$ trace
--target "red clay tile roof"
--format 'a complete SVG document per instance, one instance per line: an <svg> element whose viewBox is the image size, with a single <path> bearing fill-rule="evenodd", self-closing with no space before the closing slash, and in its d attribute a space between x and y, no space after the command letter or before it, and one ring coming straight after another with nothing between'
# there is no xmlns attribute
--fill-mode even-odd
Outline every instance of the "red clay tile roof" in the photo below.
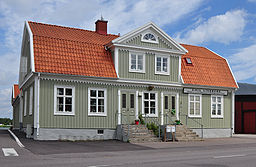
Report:
<svg viewBox="0 0 256 167"><path fill-rule="evenodd" d="M115 35L110 34L104 35L99 34L94 31L83 30L81 29L64 27L60 26L45 24L33 22L29 22L29 25L33 34L34 57L35 67L36 72L52 73L65 74L76 75L117 78L112 58L110 52L105 50L104 45L108 43L119 36Z"/></svg>
<svg viewBox="0 0 256 167"><path fill-rule="evenodd" d="M19 86L16 84L14 84L13 88L15 89L13 91L14 95L13 93L14 100L20 93Z"/></svg>
<svg viewBox="0 0 256 167"><path fill-rule="evenodd" d="M223 87L230 87L237 88L237 86L232 74L227 63L225 59L221 57L209 50L203 47L189 45L185 44L180 44L189 51L188 52L188 53L182 56L181 73L185 84L201 85L205 85ZM191 58L192 64L193 65L187 65L185 58L187 57Z"/></svg>

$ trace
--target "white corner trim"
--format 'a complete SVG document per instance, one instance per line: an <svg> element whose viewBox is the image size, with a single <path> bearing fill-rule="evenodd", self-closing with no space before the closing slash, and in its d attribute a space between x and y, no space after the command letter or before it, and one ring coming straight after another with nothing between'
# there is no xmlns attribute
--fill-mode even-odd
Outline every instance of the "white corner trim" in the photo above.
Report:
<svg viewBox="0 0 256 167"><path fill-rule="evenodd" d="M27 91L25 91L24 94L24 111L23 109L24 118L27 114Z"/></svg>
<svg viewBox="0 0 256 167"><path fill-rule="evenodd" d="M188 94L188 117L193 118L202 118L202 95L201 94ZM200 115L190 115L190 97L191 95L194 96L200 96ZM195 108L194 109L195 111Z"/></svg>
<svg viewBox="0 0 256 167"><path fill-rule="evenodd" d="M177 93L176 96L176 117L178 121L179 119L179 93Z"/></svg>
<svg viewBox="0 0 256 167"><path fill-rule="evenodd" d="M30 52L31 66L32 72L35 72L34 56L33 41L33 35L29 25L28 21L26 21L25 24L29 34L30 44Z"/></svg>
<svg viewBox="0 0 256 167"><path fill-rule="evenodd" d="M119 48L117 47L115 47L114 51L114 55L115 61L114 59L115 64L114 62L115 66L115 67L117 78L119 78Z"/></svg>
<svg viewBox="0 0 256 167"><path fill-rule="evenodd" d="M179 68L178 75L179 79L178 77L178 83L179 81L180 83L181 79L183 84L183 80L181 74L181 56L179 56Z"/></svg>
<svg viewBox="0 0 256 167"><path fill-rule="evenodd" d="M233 89L232 94L232 99L231 106L232 104L231 108L232 112L231 110L232 117L231 115L232 121L231 119L232 123L231 122L232 126L231 124L232 130L232 134L236 133L235 132L235 127L234 129L235 123L235 94Z"/></svg>
<svg viewBox="0 0 256 167"><path fill-rule="evenodd" d="M164 108L164 96L162 91L161 93L161 125L164 125L164 110L163 112Z"/></svg>
<svg viewBox="0 0 256 167"><path fill-rule="evenodd" d="M119 88L118 93L118 125L121 125L121 92Z"/></svg>
<svg viewBox="0 0 256 167"><path fill-rule="evenodd" d="M139 117L138 104L138 95L139 93L137 89L136 93L136 97L135 101L136 99L135 103L136 107L135 112L136 119L137 121Z"/></svg>
<svg viewBox="0 0 256 167"><path fill-rule="evenodd" d="M33 110L32 112L33 106L33 88L32 84L30 88L29 101L29 115L33 115L32 114Z"/></svg>

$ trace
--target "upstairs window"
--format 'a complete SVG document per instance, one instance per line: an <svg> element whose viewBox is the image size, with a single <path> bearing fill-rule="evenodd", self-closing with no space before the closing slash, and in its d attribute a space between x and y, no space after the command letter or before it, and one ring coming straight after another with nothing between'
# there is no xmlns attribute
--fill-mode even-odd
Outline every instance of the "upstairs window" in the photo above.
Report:
<svg viewBox="0 0 256 167"><path fill-rule="evenodd" d="M192 65L192 61L191 58L185 58L187 65Z"/></svg>
<svg viewBox="0 0 256 167"><path fill-rule="evenodd" d="M145 58L144 54L140 53L137 53L133 52L129 54L129 72L140 72L144 73L145 71Z"/></svg>
<svg viewBox="0 0 256 167"><path fill-rule="evenodd" d="M160 74L169 75L169 67L170 69L169 64L169 57L165 56L156 56L155 59L155 72L156 74Z"/></svg>
<svg viewBox="0 0 256 167"><path fill-rule="evenodd" d="M150 32L146 32L142 34L141 39L142 42L157 43L158 43L158 37L157 36Z"/></svg>

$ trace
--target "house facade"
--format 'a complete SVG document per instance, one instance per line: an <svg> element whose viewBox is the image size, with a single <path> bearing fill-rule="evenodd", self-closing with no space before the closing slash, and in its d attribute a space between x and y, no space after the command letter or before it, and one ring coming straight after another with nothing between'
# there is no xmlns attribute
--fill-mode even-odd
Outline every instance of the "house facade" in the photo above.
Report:
<svg viewBox="0 0 256 167"><path fill-rule="evenodd" d="M151 22L122 36L107 34L107 21L99 20L95 23L95 31L31 22L25 22L21 52L19 82L20 93L14 107L14 122L20 122L13 127L26 131L28 137L32 137L37 140L89 140L116 139L117 133L117 126L123 124L132 124L141 114L144 119L153 120L160 125L169 124L178 119L188 127L204 137L231 137L234 127L234 91L238 87L226 59L220 56L206 48L178 43L156 25Z"/></svg>

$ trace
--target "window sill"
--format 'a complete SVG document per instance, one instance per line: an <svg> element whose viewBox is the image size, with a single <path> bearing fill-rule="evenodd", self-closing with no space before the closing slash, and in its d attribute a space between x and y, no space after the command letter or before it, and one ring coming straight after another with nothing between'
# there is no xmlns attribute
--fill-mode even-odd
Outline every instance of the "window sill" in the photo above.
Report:
<svg viewBox="0 0 256 167"><path fill-rule="evenodd" d="M159 116L155 114L148 114L146 115L144 114L141 116L145 117L149 118L147 117L152 118L157 118Z"/></svg>
<svg viewBox="0 0 256 167"><path fill-rule="evenodd" d="M225 117L221 116L211 116L212 119L223 119Z"/></svg>
<svg viewBox="0 0 256 167"><path fill-rule="evenodd" d="M134 73L145 73L145 71L139 71L133 70L129 70L129 72Z"/></svg>
<svg viewBox="0 0 256 167"><path fill-rule="evenodd" d="M72 113L59 112L55 112L54 115L59 115L70 116L74 116L76 114L72 112Z"/></svg>
<svg viewBox="0 0 256 167"><path fill-rule="evenodd" d="M99 116L106 117L108 115L105 113L88 113L88 116Z"/></svg>
<svg viewBox="0 0 256 167"><path fill-rule="evenodd" d="M193 116L189 115L188 118L202 118L201 114L200 116Z"/></svg>
<svg viewBox="0 0 256 167"><path fill-rule="evenodd" d="M155 72L155 75L171 75L167 72Z"/></svg>

